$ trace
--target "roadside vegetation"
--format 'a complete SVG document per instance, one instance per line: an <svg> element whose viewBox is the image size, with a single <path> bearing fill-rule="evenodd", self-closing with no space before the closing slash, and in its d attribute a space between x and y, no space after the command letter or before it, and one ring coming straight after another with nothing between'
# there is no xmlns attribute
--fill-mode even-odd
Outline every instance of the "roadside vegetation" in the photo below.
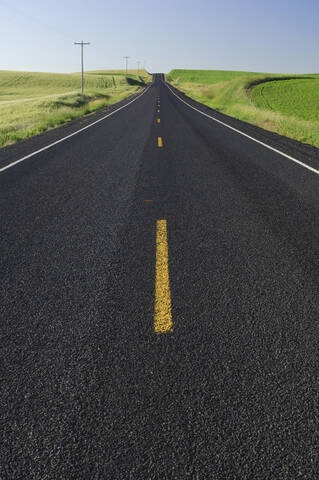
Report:
<svg viewBox="0 0 319 480"><path fill-rule="evenodd" d="M303 75L284 75L248 72L215 71L195 70L173 70L166 76L166 80L192 98L210 107L229 115L302 142L311 144L319 148L319 74Z"/></svg>
<svg viewBox="0 0 319 480"><path fill-rule="evenodd" d="M127 76L123 71L110 72L106 71L94 72L86 72L84 78L84 96L81 95L81 75L77 73L73 74L36 73L30 72L0 71L0 147L14 143L19 140L41 133L47 130L121 100L126 97L139 91L151 78L146 71L129 71Z"/></svg>
<svg viewBox="0 0 319 480"><path fill-rule="evenodd" d="M87 74L92 75L92 74L96 75L111 76L115 75L117 76L121 76L130 77L134 79L138 79L145 82L146 83L150 82L152 79L152 75L151 75L145 70L141 70L143 69L137 70L138 69L134 70L128 70L128 71L127 75L125 70L106 70L88 71Z"/></svg>

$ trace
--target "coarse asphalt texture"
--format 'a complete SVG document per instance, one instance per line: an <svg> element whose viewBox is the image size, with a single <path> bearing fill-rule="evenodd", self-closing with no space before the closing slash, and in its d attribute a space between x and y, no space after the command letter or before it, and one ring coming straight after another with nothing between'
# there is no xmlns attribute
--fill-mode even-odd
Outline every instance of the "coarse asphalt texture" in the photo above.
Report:
<svg viewBox="0 0 319 480"><path fill-rule="evenodd" d="M319 271L319 175L197 113L174 96L159 73L148 90L132 104L94 126L6 170L1 175L1 410L0 479L68 480L72 479L203 480L265 480L318 479L319 425L318 365ZM173 332L154 333L156 230L157 220L166 220ZM211 111L215 117L319 169L319 151ZM53 136L64 136L62 128L0 151L0 167L51 142ZM209 109L189 99L189 103L207 113Z"/></svg>

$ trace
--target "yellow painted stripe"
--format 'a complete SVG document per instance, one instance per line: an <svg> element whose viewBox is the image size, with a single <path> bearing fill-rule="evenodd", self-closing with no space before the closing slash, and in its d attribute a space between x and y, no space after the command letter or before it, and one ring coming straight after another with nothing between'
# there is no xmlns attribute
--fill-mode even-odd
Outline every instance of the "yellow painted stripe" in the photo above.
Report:
<svg viewBox="0 0 319 480"><path fill-rule="evenodd" d="M164 333L171 332L173 328L171 305L171 298L169 277L168 258L167 226L166 220L158 220L157 223L156 246L156 269L155 292L155 302L154 325L155 333Z"/></svg>
<svg viewBox="0 0 319 480"><path fill-rule="evenodd" d="M158 137L158 147L163 147L163 142L162 137Z"/></svg>
<svg viewBox="0 0 319 480"><path fill-rule="evenodd" d="M157 123L160 123L160 118L158 118L157 121Z"/></svg>

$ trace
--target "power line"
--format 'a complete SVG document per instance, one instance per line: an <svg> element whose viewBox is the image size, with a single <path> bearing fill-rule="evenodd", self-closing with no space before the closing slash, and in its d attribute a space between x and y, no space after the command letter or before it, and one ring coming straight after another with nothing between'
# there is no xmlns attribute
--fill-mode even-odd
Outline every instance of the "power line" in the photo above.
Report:
<svg viewBox="0 0 319 480"><path fill-rule="evenodd" d="M90 43L88 42L83 42L83 40L80 42L74 42L75 45L81 45L81 85L82 97L84 93L83 70L83 46L86 45L90 45Z"/></svg>

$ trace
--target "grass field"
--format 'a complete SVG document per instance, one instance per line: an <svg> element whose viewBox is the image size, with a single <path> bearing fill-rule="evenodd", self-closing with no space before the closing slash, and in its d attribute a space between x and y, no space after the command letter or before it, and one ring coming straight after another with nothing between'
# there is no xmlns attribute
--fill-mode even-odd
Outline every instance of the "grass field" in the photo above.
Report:
<svg viewBox="0 0 319 480"><path fill-rule="evenodd" d="M60 125L68 121L79 117L116 102L138 91L151 77L144 71L140 71L138 76L134 71L129 71L127 76L122 71L114 72L87 72L84 77L85 96L81 96L81 75L77 73L73 74L60 74L6 71L0 71L0 147L10 144L22 139L45 131L50 128Z"/></svg>
<svg viewBox="0 0 319 480"><path fill-rule="evenodd" d="M180 69L176 70L172 70L166 77L168 81L175 81L184 83L186 82L206 84L210 85L232 80L236 78L245 76L247 72L233 71L205 70L185 70Z"/></svg>
<svg viewBox="0 0 319 480"><path fill-rule="evenodd" d="M229 115L257 125L261 127L312 145L319 147L319 110L317 106L319 99L319 75L315 74L309 75L286 75L246 72L187 70L173 70L166 78L171 83L191 97L200 102Z"/></svg>
<svg viewBox="0 0 319 480"><path fill-rule="evenodd" d="M255 104L261 108L282 113L282 114L292 116L306 120L315 121L319 121L319 78L305 78L303 79L295 79L270 82L258 85L252 90L252 98Z"/></svg>
<svg viewBox="0 0 319 480"><path fill-rule="evenodd" d="M152 75L148 74L145 70L141 69L139 70L135 69L137 70L128 70L128 71L127 75L125 70L106 70L88 71L87 74L101 75L108 76L116 75L119 76L126 76L134 78L139 78L143 79L146 83L152 80Z"/></svg>

